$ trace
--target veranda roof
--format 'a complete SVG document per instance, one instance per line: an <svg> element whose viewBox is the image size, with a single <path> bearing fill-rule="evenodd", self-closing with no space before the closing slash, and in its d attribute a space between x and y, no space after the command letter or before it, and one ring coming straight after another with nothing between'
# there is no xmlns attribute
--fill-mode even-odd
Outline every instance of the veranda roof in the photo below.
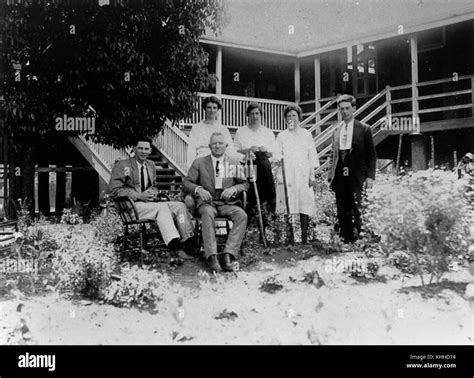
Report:
<svg viewBox="0 0 474 378"><path fill-rule="evenodd" d="M207 41L268 50L308 56L311 50L326 49L355 40L361 40L376 36L396 36L402 25L404 33L415 31L414 28L438 22L450 23L474 18L474 0L469 0L224 0L228 7L230 20L220 36L216 37L209 33L202 40Z"/></svg>

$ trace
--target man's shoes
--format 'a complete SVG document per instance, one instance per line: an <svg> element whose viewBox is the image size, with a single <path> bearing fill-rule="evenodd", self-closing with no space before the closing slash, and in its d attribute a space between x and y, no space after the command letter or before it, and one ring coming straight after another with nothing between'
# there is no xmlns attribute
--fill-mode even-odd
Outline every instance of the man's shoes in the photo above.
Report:
<svg viewBox="0 0 474 378"><path fill-rule="evenodd" d="M211 271L214 272L221 272L222 270L217 258L217 255L211 255L208 259L208 265Z"/></svg>
<svg viewBox="0 0 474 378"><path fill-rule="evenodd" d="M198 251L196 243L196 237L194 236L192 237L191 237L184 242L184 249L187 254L190 255L194 256L197 255Z"/></svg>
<svg viewBox="0 0 474 378"><path fill-rule="evenodd" d="M233 256L227 253L224 253L223 257L223 261L222 266L223 270L228 271L234 271Z"/></svg>
<svg viewBox="0 0 474 378"><path fill-rule="evenodd" d="M191 260L195 258L187 254L184 250L180 249L181 250L176 251L177 256L182 259L185 260Z"/></svg>

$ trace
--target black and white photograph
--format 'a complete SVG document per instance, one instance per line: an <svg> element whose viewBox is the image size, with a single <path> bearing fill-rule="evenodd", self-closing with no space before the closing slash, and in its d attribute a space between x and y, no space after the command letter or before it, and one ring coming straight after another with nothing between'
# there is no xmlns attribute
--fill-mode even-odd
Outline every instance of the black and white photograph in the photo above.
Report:
<svg viewBox="0 0 474 378"><path fill-rule="evenodd" d="M0 0L0 348L19 347L8 363L24 374L55 372L61 357L36 347L125 346L131 354L140 346L175 346L172 354L191 353L185 346L307 346L314 355L328 347L417 346L418 350L398 356L387 372L410 375L435 373L447 376L474 376L474 367L448 346L474 346L474 2L470 0ZM423 352L423 347L445 347L442 353ZM206 358L202 362L211 371L213 364Z"/></svg>

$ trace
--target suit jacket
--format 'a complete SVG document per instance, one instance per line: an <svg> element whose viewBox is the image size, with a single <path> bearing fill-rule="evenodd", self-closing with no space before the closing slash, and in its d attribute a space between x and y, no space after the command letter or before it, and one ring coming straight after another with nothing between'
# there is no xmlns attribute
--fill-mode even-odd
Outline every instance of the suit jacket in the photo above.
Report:
<svg viewBox="0 0 474 378"><path fill-rule="evenodd" d="M224 157L224 168L223 189L219 190L215 190L215 175L211 155L208 155L194 160L183 183L183 188L185 192L193 195L196 200L196 209L203 204L202 199L194 193L197 187L202 187L211 193L213 199L212 203L217 206L222 205L234 205L239 203L240 201L236 196L224 202L220 197L223 190L229 188L234 187L237 191L237 195L244 191L248 190L248 183L243 172L243 168L238 161L232 159L227 156Z"/></svg>
<svg viewBox="0 0 474 378"><path fill-rule="evenodd" d="M369 126L357 120L354 120L354 125L352 143L350 151L353 165L353 174L357 182L361 187L366 179L367 178L375 179L375 173L377 156L374 142L371 130ZM339 156L339 141L342 124L341 124L336 127L332 137L332 153L329 178L329 182L332 189Z"/></svg>
<svg viewBox="0 0 474 378"><path fill-rule="evenodd" d="M121 196L129 196L133 201L137 200L138 195L141 191L140 178L140 172L136 158L133 157L128 159L118 161L114 164L109 185L110 197L115 198ZM148 173L148 188L154 187L156 183L156 167L154 162L150 160L146 160L146 165Z"/></svg>

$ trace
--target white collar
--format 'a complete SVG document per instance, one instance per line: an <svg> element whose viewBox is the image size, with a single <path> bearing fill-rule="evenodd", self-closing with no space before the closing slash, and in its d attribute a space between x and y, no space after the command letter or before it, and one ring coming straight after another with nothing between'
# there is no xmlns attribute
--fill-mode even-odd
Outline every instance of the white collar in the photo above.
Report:
<svg viewBox="0 0 474 378"><path fill-rule="evenodd" d="M347 123L347 127L348 131L350 128L353 128L354 122L354 117L352 120ZM341 127L345 127L343 126L346 125L346 124L343 120L341 123Z"/></svg>
<svg viewBox="0 0 474 378"><path fill-rule="evenodd" d="M142 163L138 161L140 160L136 159L137 165L140 166L145 166L146 168L146 160Z"/></svg>
<svg viewBox="0 0 474 378"><path fill-rule="evenodd" d="M214 163L217 161L221 162L221 164L224 160L225 154L218 158L211 154L211 158Z"/></svg>

